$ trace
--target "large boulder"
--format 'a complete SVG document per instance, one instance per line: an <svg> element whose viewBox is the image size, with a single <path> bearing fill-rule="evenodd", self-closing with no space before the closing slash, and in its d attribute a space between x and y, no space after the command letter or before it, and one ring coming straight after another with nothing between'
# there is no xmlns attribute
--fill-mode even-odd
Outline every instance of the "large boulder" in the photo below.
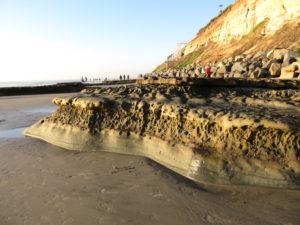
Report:
<svg viewBox="0 0 300 225"><path fill-rule="evenodd" d="M220 74L224 74L228 72L230 72L230 68L232 68L228 65L223 64L225 63L220 63L219 65L218 63L218 68L217 73Z"/></svg>
<svg viewBox="0 0 300 225"><path fill-rule="evenodd" d="M236 78L247 78L247 73L243 72L242 72L237 71L233 73L233 77Z"/></svg>
<svg viewBox="0 0 300 225"><path fill-rule="evenodd" d="M248 70L254 70L259 67L262 67L262 64L259 62L254 62L250 64L248 68L250 69Z"/></svg>
<svg viewBox="0 0 300 225"><path fill-rule="evenodd" d="M239 62L243 61L245 57L245 55L239 55L234 57L234 61Z"/></svg>
<svg viewBox="0 0 300 225"><path fill-rule="evenodd" d="M247 71L247 67L245 63L239 62L235 62L237 63L234 63L231 69L231 72L235 73L236 72L242 72L240 73L245 72Z"/></svg>
<svg viewBox="0 0 300 225"><path fill-rule="evenodd" d="M195 70L195 74L196 76L200 76L201 74L201 69L200 68L196 68Z"/></svg>
<svg viewBox="0 0 300 225"><path fill-rule="evenodd" d="M271 76L275 77L280 76L281 70L281 64L276 62L272 63L269 69L269 72Z"/></svg>
<svg viewBox="0 0 300 225"><path fill-rule="evenodd" d="M260 60L264 58L264 56L265 58L267 53L264 51L260 51L256 53L252 58L252 60Z"/></svg>
<svg viewBox="0 0 300 225"><path fill-rule="evenodd" d="M254 71L249 74L250 76L250 78L264 78L268 76L268 70L263 68L256 68Z"/></svg>
<svg viewBox="0 0 300 225"><path fill-rule="evenodd" d="M217 69L218 69L217 66L211 66L211 71L212 73L216 73Z"/></svg>
<svg viewBox="0 0 300 225"><path fill-rule="evenodd" d="M262 68L266 69L270 69L270 68L272 64L277 62L277 60L275 59L270 59L272 60L267 60L263 61Z"/></svg>
<svg viewBox="0 0 300 225"><path fill-rule="evenodd" d="M300 56L300 54L294 51L287 49L275 49L273 52L273 59L280 60L278 61L283 62L284 58L295 58Z"/></svg>
<svg viewBox="0 0 300 225"><path fill-rule="evenodd" d="M296 57L300 57L297 55L298 53L290 51L291 52L289 52L284 55L282 67L283 65L283 67L287 66L292 63L297 61Z"/></svg>
<svg viewBox="0 0 300 225"><path fill-rule="evenodd" d="M285 54L290 50L287 49L275 49L273 52L273 59L277 59L277 60L282 62Z"/></svg>
<svg viewBox="0 0 300 225"><path fill-rule="evenodd" d="M273 59L274 51L275 50L270 50L272 51L267 52L266 57L269 59Z"/></svg>
<svg viewBox="0 0 300 225"><path fill-rule="evenodd" d="M281 71L281 73L280 78L285 79L290 79L297 78L299 76L300 72L300 62L293 62L293 63L287 66L282 68Z"/></svg>

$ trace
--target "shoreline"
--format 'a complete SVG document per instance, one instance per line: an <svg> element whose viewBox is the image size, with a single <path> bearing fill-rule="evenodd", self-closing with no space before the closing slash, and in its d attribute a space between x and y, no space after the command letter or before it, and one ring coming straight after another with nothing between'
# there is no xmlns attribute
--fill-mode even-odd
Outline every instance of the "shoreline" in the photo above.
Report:
<svg viewBox="0 0 300 225"><path fill-rule="evenodd" d="M0 203L0 213L1 225L23 224L64 224L68 225L95 224L130 224L135 225L146 224L169 225L190 223L190 225L203 224L223 224L238 225L242 223L246 225L259 224L271 225L278 224L296 224L299 220L298 213L300 209L300 191L292 190L244 186L208 185L197 183L185 178L153 161L142 157L103 152L87 152L69 151L37 139L24 136L20 138L0 137L0 187L2 195ZM49 115L55 110L55 106L51 103L52 98L70 94L53 94L49 95L16 96L0 98L0 130L9 130L30 125L41 118ZM260 212L263 206L264 212Z"/></svg>
<svg viewBox="0 0 300 225"><path fill-rule="evenodd" d="M90 83L74 82L56 83L58 84L39 86L31 86L9 87L0 87L0 97L3 96L7 96L28 95L51 94L53 94L79 92L86 88L96 87L103 86L103 87L111 85L113 86L134 84L137 80L130 80L125 82L119 81L109 81L102 83Z"/></svg>

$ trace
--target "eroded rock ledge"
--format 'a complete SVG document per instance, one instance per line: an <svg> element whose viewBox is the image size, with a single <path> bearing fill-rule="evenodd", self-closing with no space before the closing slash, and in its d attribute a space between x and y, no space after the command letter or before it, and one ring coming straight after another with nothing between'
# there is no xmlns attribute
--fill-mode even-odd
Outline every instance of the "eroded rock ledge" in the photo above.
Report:
<svg viewBox="0 0 300 225"><path fill-rule="evenodd" d="M296 89L275 90L271 89L240 87L211 87L160 85L149 85L94 89L85 90L81 94L71 97L54 99L53 103L58 106L57 111L50 116L41 120L25 131L26 135L36 137L65 148L75 150L107 151L146 156L192 179L203 182L222 184L243 184L287 188L300 188L300 168L299 164L300 150L300 92Z"/></svg>

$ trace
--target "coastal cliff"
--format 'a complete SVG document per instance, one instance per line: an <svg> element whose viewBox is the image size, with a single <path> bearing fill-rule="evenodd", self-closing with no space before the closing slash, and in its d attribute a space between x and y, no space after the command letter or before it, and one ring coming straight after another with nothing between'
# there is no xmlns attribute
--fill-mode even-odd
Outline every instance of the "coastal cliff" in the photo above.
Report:
<svg viewBox="0 0 300 225"><path fill-rule="evenodd" d="M199 31L195 38L189 42L179 53L173 54L167 59L167 65L163 64L155 70L158 71L165 68L176 67L181 63L189 60L192 62L205 62L219 60L242 54L254 54L260 51L264 51L276 48L286 48L296 50L300 47L300 2L297 0L239 0L228 7L218 16L211 20L211 22Z"/></svg>

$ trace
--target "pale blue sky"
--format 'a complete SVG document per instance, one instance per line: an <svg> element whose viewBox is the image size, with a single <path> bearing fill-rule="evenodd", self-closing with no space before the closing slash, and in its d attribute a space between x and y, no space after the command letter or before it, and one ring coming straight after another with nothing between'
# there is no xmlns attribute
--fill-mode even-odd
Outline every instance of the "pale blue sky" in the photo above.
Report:
<svg viewBox="0 0 300 225"><path fill-rule="evenodd" d="M0 81L10 81L66 79L77 79L83 76L116 78L121 74L128 74L135 75L150 72L176 49L177 42L188 41L194 38L199 29L205 25L219 13L219 5L223 4L224 8L235 1L233 0L188 0L184 1L174 0L123 0L84 0L80 1L74 0L26 0L0 0Z"/></svg>

